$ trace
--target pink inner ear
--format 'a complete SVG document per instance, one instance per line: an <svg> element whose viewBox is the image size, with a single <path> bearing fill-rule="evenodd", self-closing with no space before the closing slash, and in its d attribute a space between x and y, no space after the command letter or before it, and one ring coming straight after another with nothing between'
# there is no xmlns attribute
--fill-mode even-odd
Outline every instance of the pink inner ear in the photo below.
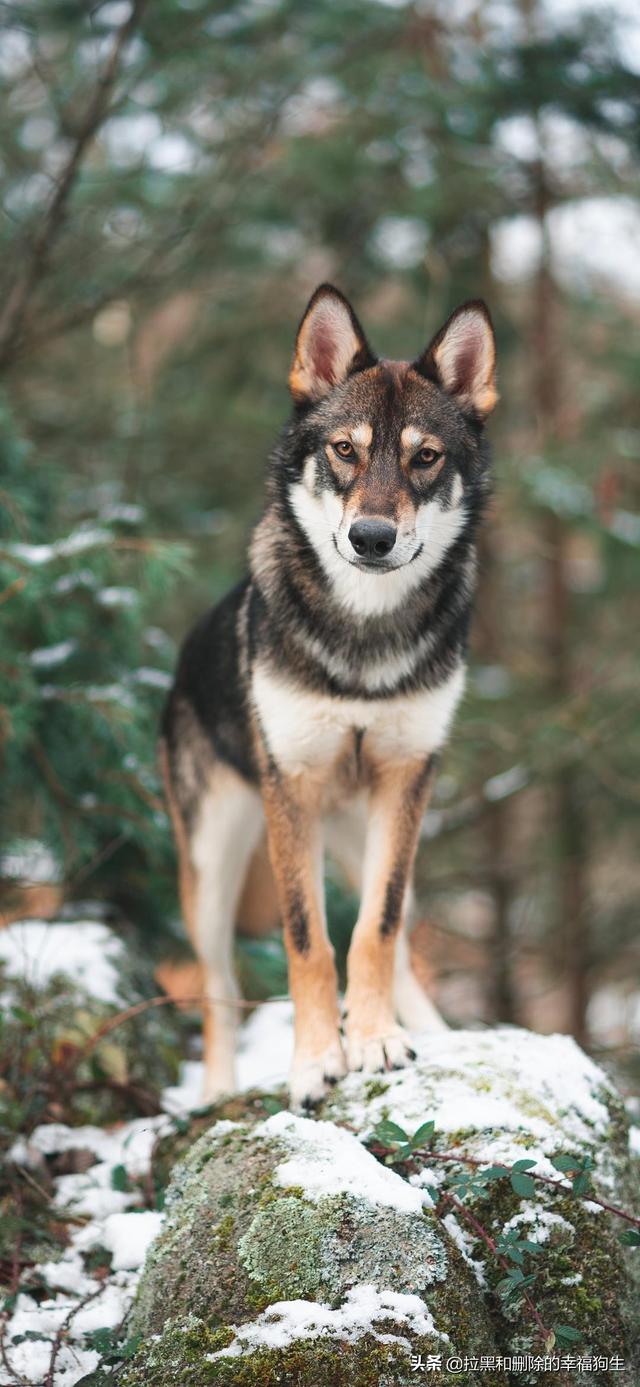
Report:
<svg viewBox="0 0 640 1387"><path fill-rule="evenodd" d="M309 346L309 353L315 374L329 384L333 384L335 380L335 373L336 343L331 331L330 323L325 319L320 318L318 322L314 323L311 330L311 340Z"/></svg>
<svg viewBox="0 0 640 1387"><path fill-rule="evenodd" d="M455 380L452 388L454 393L462 392L473 383L477 371L482 344L478 338L474 339L474 335L470 334L468 339L461 344L456 353L455 364Z"/></svg>
<svg viewBox="0 0 640 1387"><path fill-rule="evenodd" d="M444 338L438 352L442 374L447 388L452 394L463 394L474 388L486 365L487 349L485 325L470 315L461 315L460 321L454 322Z"/></svg>

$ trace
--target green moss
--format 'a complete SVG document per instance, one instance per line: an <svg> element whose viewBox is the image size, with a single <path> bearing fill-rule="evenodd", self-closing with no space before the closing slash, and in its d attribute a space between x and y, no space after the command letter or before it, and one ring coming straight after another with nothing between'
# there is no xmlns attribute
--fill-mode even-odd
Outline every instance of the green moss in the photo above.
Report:
<svg viewBox="0 0 640 1387"><path fill-rule="evenodd" d="M364 1096L367 1101L383 1096L388 1092L389 1086L388 1082L381 1078L375 1078L366 1082L363 1091Z"/></svg>
<svg viewBox="0 0 640 1387"><path fill-rule="evenodd" d="M281 1383L296 1387L371 1387L407 1387L417 1379L411 1364L411 1354L448 1353L443 1341L432 1337L412 1336L410 1349L402 1342L381 1343L375 1333L367 1332L354 1342L342 1338L298 1339L282 1349L260 1349L237 1356L217 1355L234 1341L234 1330L229 1326L213 1331L204 1323L192 1315L180 1320L169 1321L158 1341L143 1344L133 1360L118 1376L119 1387L209 1387L212 1383L225 1387L272 1387ZM428 1374L435 1387L450 1387L453 1382L467 1387L506 1387L505 1375L494 1372L452 1374L444 1371ZM398 1334L397 1325L392 1320L380 1322L377 1334Z"/></svg>
<svg viewBox="0 0 640 1387"><path fill-rule="evenodd" d="M229 1246L234 1227L234 1217L230 1214L223 1218L215 1230L214 1240L218 1250Z"/></svg>

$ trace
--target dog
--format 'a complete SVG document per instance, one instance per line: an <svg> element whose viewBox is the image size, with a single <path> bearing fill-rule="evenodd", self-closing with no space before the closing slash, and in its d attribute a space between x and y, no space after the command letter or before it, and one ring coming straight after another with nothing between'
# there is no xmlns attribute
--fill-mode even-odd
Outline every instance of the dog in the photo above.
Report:
<svg viewBox="0 0 640 1387"><path fill-rule="evenodd" d="M167 800L177 846L182 912L205 972L204 1032L206 1100L233 1089L237 990L232 961L233 927L248 928L258 906L258 929L282 920L295 1018L295 1043L289 1086L293 1106L312 1107L347 1070L399 1068L415 1057L406 1032L444 1025L411 968L407 936L413 860L438 758L465 684L465 655L476 576L475 538L489 492L489 449L482 429L497 400L494 334L488 309L480 299L459 306L414 363L376 359L348 300L332 285L321 285L311 297L298 331L289 381L294 410L270 458L265 509L251 537L249 576L198 622L185 641L163 718L161 754ZM361 904L349 951L343 1030L323 901L323 858L325 846L360 888Z"/></svg>

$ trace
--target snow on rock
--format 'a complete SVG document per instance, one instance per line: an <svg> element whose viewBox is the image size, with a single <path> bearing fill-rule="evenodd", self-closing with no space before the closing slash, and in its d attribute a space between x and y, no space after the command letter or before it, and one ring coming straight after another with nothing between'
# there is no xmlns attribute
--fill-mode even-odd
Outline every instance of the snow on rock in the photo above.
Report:
<svg viewBox="0 0 640 1387"><path fill-rule="evenodd" d="M389 1207L405 1213L420 1214L424 1203L424 1195L391 1170L379 1164L354 1135L328 1121L321 1123L283 1111L271 1116L256 1129L254 1136L274 1137L283 1142L291 1152L290 1158L277 1166L273 1175L274 1183L286 1187L301 1187L306 1198L316 1201L331 1195L350 1194L373 1205Z"/></svg>
<svg viewBox="0 0 640 1387"><path fill-rule="evenodd" d="M103 1244L112 1254L112 1267L117 1271L138 1269L142 1266L148 1249L160 1230L163 1222L162 1214L152 1211L113 1213L105 1220L103 1232Z"/></svg>
<svg viewBox="0 0 640 1387"><path fill-rule="evenodd" d="M39 920L24 920L12 924L0 933L0 963L9 979L23 979L33 985L43 987L58 974L84 988L95 1000L108 1004L120 1005L118 965L123 961L124 948L121 940L104 924L92 921L74 921L70 923L50 923Z"/></svg>
<svg viewBox="0 0 640 1387"><path fill-rule="evenodd" d="M522 1135L528 1136L527 1152L539 1159L541 1172L560 1178L546 1157L556 1151L590 1146L606 1133L610 1120L603 1096L614 1091L605 1074L580 1050L571 1037L561 1035L541 1036L508 1026L492 1030L436 1032L412 1037L418 1055L415 1065L383 1076L382 1091L375 1097L368 1092L366 1075L348 1074L326 1109L330 1116L335 1106L341 1118L366 1134L385 1116L411 1133L427 1119L434 1119L436 1131L443 1134L475 1133L474 1156L492 1162L512 1162L523 1156ZM484 1131L488 1136L484 1146L480 1138Z"/></svg>
<svg viewBox="0 0 640 1387"><path fill-rule="evenodd" d="M407 1335L424 1334L448 1341L448 1335L436 1329L433 1319L423 1300L416 1295L379 1291L372 1285L356 1285L348 1292L341 1306L332 1310L328 1305L301 1300L275 1302L255 1320L240 1327L230 1345L207 1358L211 1361L225 1357L236 1357L261 1348L284 1348L297 1339L312 1339L328 1336L352 1342L369 1331L375 1333L376 1321L392 1319L407 1329ZM384 1342L405 1342L396 1335L374 1335Z"/></svg>

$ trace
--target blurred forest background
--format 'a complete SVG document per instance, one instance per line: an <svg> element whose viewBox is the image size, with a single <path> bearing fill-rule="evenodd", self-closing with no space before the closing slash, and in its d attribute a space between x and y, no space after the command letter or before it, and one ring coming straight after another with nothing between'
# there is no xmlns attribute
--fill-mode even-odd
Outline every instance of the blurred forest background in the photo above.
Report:
<svg viewBox="0 0 640 1387"><path fill-rule="evenodd" d="M90 898L134 923L159 961L181 950L172 851L155 764L157 721L177 646L191 619L243 573L248 532L260 509L266 454L288 408L286 377L296 323L314 286L330 278L353 298L375 346L390 356L415 354L458 301L482 294L491 306L499 342L501 403L492 424L497 492L483 541L469 690L427 819L418 872L422 921L418 934L442 1008L453 1022L508 1020L544 1030L561 1029L623 1063L633 1086L633 1047L640 1035L640 952L635 927L640 885L637 597L640 520L638 377L640 365L640 26L630 3L589 9L565 0L340 0L147 0L23 0L0 5L0 161L0 749L3 815L0 872L4 918L64 909L70 917ZM277 943L244 950L243 968L282 990L285 966ZM332 928L341 939L354 907L333 883Z"/></svg>

